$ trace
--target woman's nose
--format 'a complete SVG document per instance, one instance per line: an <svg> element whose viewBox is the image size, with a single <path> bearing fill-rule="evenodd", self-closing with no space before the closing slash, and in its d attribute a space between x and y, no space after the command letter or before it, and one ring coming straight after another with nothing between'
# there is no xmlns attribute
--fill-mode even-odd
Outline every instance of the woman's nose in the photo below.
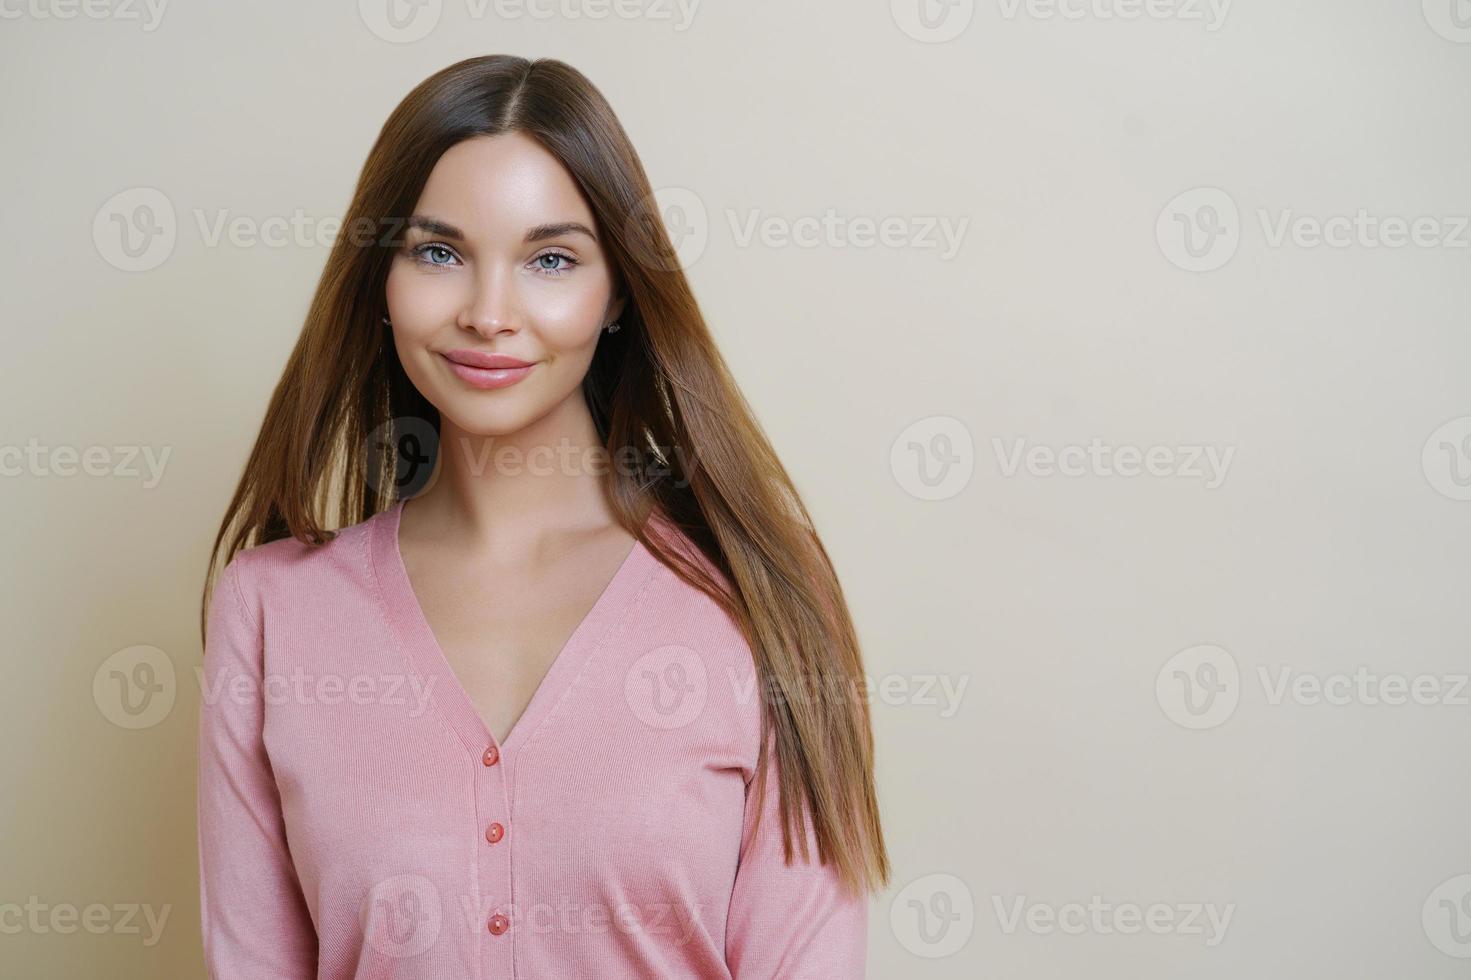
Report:
<svg viewBox="0 0 1471 980"><path fill-rule="evenodd" d="M460 315L460 325L486 335L510 329L518 329L520 322L519 304L517 300L514 271L493 266L477 276Z"/></svg>

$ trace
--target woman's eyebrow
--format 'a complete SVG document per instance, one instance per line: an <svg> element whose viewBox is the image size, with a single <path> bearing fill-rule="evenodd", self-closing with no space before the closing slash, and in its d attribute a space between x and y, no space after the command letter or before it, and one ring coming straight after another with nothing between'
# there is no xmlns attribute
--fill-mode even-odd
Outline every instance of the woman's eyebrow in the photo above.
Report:
<svg viewBox="0 0 1471 980"><path fill-rule="evenodd" d="M457 227L431 217L418 215L413 215L408 218L406 223L408 227L422 230L430 234L445 237L464 240L465 236Z"/></svg>
<svg viewBox="0 0 1471 980"><path fill-rule="evenodd" d="M598 238L591 230L581 223L574 221L565 221L535 226L528 231L524 240L528 244L549 238L553 238L571 234L580 233L586 236L596 243Z"/></svg>
<svg viewBox="0 0 1471 980"><path fill-rule="evenodd" d="M550 238L579 233L586 236L596 243L598 238L588 227L576 221L564 221L538 225L529 229L524 237L524 242L529 244ZM422 230L430 234L465 241L466 235L458 228L448 223L432 217L421 215L414 215L407 219L408 227Z"/></svg>

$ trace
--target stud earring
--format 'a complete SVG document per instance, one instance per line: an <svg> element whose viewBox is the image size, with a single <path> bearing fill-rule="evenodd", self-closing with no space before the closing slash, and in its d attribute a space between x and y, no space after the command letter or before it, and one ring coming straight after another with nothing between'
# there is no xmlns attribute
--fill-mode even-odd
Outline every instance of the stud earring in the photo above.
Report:
<svg viewBox="0 0 1471 980"><path fill-rule="evenodd" d="M606 329L609 334L616 332L620 329L620 324L616 321L611 322Z"/></svg>
<svg viewBox="0 0 1471 980"><path fill-rule="evenodd" d="M391 326L391 321L388 315L384 314L381 318L383 325Z"/></svg>

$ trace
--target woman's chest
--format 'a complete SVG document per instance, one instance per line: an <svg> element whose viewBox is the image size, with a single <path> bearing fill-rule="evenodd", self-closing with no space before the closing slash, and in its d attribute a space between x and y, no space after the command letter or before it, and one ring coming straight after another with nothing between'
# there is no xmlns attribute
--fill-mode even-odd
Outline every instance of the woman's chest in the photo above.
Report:
<svg viewBox="0 0 1471 980"><path fill-rule="evenodd" d="M411 561L408 572L429 636L425 638L429 660L444 659L457 694L463 694L495 740L503 745L555 664L607 593L610 583L628 562L633 540L620 534L595 542L533 567L528 565L513 575L457 564L454 560Z"/></svg>
<svg viewBox="0 0 1471 980"><path fill-rule="evenodd" d="M612 928L610 916L631 918L650 931L721 925L736 867L745 801L744 738L734 716L706 696L698 712L659 714L675 696L653 697L650 660L636 650L600 654L566 682L533 727L519 732L491 766L447 719L437 690L412 670L401 672L402 704L269 705L266 729L293 858L306 888L364 900L387 882L419 881L413 903L469 928L508 903L539 915L552 915L551 902L583 928Z"/></svg>

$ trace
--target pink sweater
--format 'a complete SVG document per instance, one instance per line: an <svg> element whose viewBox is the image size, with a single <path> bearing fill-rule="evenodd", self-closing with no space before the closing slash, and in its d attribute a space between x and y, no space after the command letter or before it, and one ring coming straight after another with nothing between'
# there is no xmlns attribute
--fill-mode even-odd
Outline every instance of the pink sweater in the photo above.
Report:
<svg viewBox="0 0 1471 980"><path fill-rule="evenodd" d="M750 650L729 616L637 544L563 649L503 745L495 742L435 641L407 577L398 547L400 503L315 548L287 538L240 552L225 568L212 595L202 679L197 802L203 941L209 973L216 980L503 980L702 978L852 980L865 977L867 898L841 891L831 866L819 865L809 824L809 861L783 865L774 747L760 832L751 838L760 708Z"/></svg>

